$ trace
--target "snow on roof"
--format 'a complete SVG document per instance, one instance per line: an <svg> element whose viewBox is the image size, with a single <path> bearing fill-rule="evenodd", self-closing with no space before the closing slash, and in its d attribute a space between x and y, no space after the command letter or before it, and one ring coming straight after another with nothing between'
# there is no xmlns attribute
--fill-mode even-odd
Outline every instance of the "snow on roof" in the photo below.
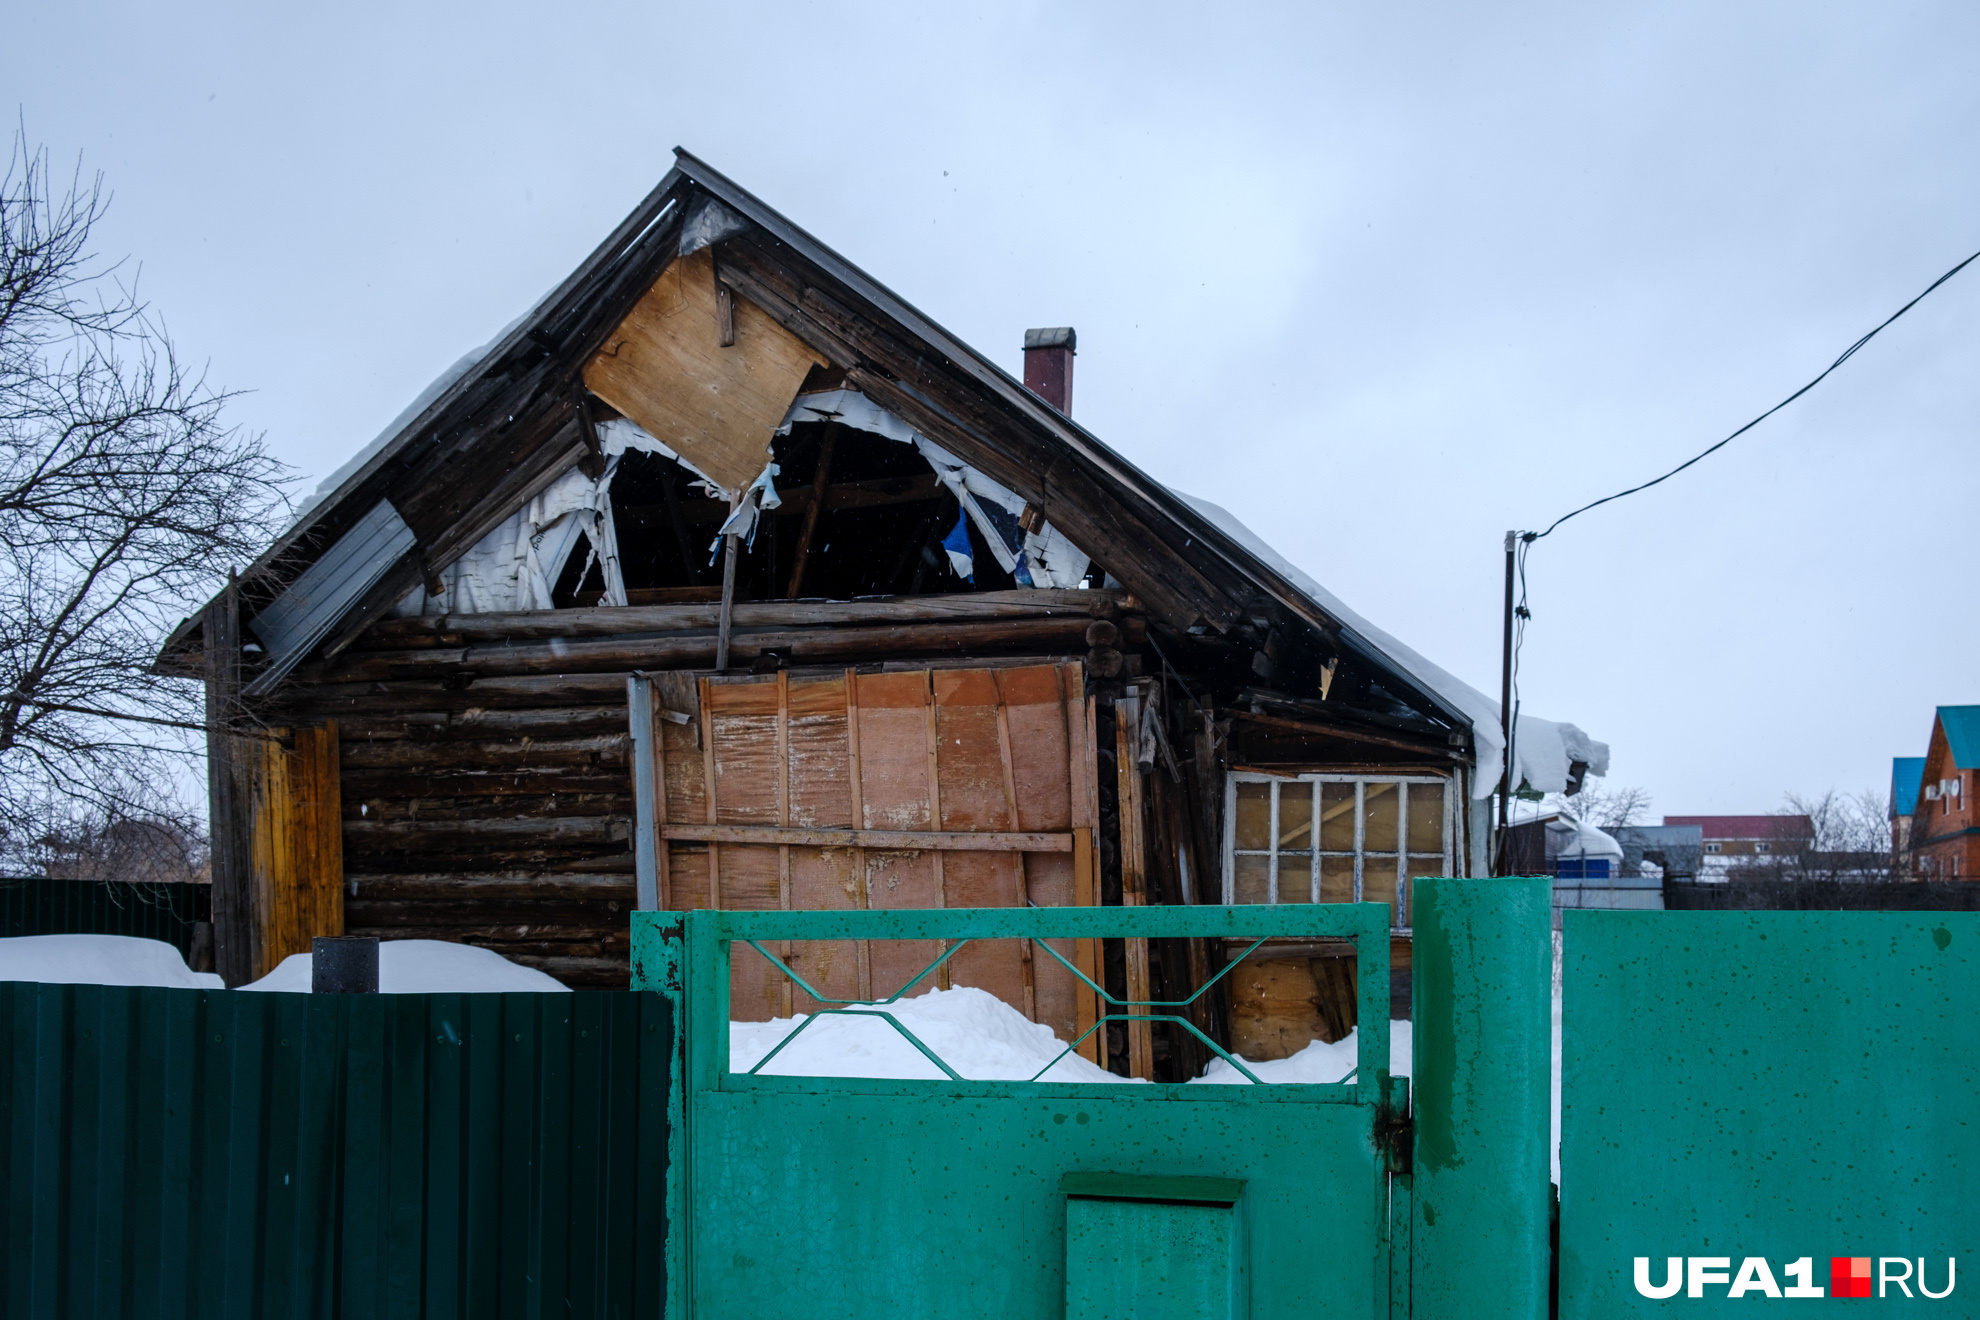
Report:
<svg viewBox="0 0 1980 1320"><path fill-rule="evenodd" d="M1282 556L1233 515L1218 505L1171 488L1171 492L1306 595L1320 610L1363 639L1421 685L1463 714L1469 720L1476 754L1473 794L1483 798L1493 793L1501 773L1504 752L1500 705L1358 615L1310 576ZM1593 740L1576 726L1523 714L1517 719L1514 781L1542 794L1566 790L1572 762L1583 762L1594 775L1607 775L1610 754L1608 744Z"/></svg>
<svg viewBox="0 0 1980 1320"><path fill-rule="evenodd" d="M442 372L371 441L320 483L314 491L299 502L291 529L302 524L313 510L322 504L387 448L439 397L481 363L513 332L533 315L550 295L546 293L484 344L462 357Z"/></svg>
<svg viewBox="0 0 1980 1320"><path fill-rule="evenodd" d="M0 980L64 984L82 984L199 989L223 989L225 984L217 974L193 972L175 946L159 940L120 935L62 934L0 938Z"/></svg>
<svg viewBox="0 0 1980 1320"><path fill-rule="evenodd" d="M491 950L439 940L388 940L379 945L379 992L384 993L433 993L568 992L568 988L545 973L519 965ZM309 993L312 987L312 955L297 954L287 957L268 975L241 988L246 991Z"/></svg>

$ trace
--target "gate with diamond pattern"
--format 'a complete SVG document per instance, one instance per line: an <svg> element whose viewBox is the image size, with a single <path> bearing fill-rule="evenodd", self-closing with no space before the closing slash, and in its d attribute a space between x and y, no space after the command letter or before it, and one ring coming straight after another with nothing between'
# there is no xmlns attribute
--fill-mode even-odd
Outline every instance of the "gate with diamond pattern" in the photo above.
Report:
<svg viewBox="0 0 1980 1320"><path fill-rule="evenodd" d="M685 1024L670 1165L669 1316L768 1314L859 1317L1249 1316L1262 1320L1445 1314L1481 1283L1525 1315L1545 1306L1547 893L1544 881L1422 881L1418 891L1416 1110L1405 1081L1389 1077L1388 908L1378 904L1241 907L641 913L634 917L635 986L675 997ZM807 1028L834 1013L873 1012L932 984L938 967L972 941L1018 941L1080 976L1066 955L1080 939L1352 938L1361 957L1357 1069L1343 1082L1314 1085L1093 1084L965 1079L890 1016L887 1020L930 1059L929 1081L776 1075L775 1052L747 1073L729 1068L731 961L758 958L826 1008L806 1020ZM805 982L787 955L794 942L911 940L931 953L926 970L885 1001L844 1002ZM1183 1004L1121 1004L1087 981L1112 1020L1157 1017L1186 1024Z"/></svg>

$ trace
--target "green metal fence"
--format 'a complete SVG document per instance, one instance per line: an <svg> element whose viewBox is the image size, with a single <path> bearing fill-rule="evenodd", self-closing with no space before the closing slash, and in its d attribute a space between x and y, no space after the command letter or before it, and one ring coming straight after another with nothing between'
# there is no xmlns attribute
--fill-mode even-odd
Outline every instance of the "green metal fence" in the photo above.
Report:
<svg viewBox="0 0 1980 1320"><path fill-rule="evenodd" d="M0 877L0 938L55 934L110 934L155 939L170 943L184 956L191 952L195 925L210 920L211 885L141 881L92 881L34 877Z"/></svg>
<svg viewBox="0 0 1980 1320"><path fill-rule="evenodd" d="M1560 1314L1577 1320L1663 1313L1672 1307L1699 1316L1749 1312L1756 1300L1878 1296L1889 1306L1947 1316L1980 1314L1980 1215L1973 1202L1980 1138L1980 915L1970 913L1568 912L1564 931Z"/></svg>
<svg viewBox="0 0 1980 1320"><path fill-rule="evenodd" d="M316 996L0 983L0 1190L5 1191L6 1241L0 1249L0 1311L20 1317L502 1317L659 1316L665 1293L667 1111L675 1038L672 1005L653 994Z"/></svg>

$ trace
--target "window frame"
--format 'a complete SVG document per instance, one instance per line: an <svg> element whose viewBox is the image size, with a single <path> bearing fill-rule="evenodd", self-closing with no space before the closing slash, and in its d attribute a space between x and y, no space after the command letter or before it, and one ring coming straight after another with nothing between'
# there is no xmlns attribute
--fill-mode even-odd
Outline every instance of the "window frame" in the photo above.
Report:
<svg viewBox="0 0 1980 1320"><path fill-rule="evenodd" d="M1323 772L1276 774L1232 769L1225 776L1221 898L1225 906L1236 906L1236 866L1238 856L1268 856L1266 906L1280 906L1278 828L1280 798L1286 784L1308 785L1313 801L1310 817L1311 847L1303 851L1309 862L1308 902L1317 903L1318 867L1321 858L1352 858L1354 902L1381 901L1391 903L1391 930L1406 932L1412 928L1402 923L1413 859L1427 862L1434 854L1411 851L1408 846L1409 786L1434 785L1441 787L1443 807L1438 875L1455 875L1460 778L1456 775L1366 774ZM1393 890L1383 897L1381 887L1388 879L1380 874L1368 875L1369 851L1365 845L1368 786L1397 785L1397 833ZM1321 784L1355 784L1354 851L1320 848ZM1238 785L1246 783L1264 783L1276 786L1270 798L1270 850L1236 849ZM1367 897L1372 883L1375 897Z"/></svg>

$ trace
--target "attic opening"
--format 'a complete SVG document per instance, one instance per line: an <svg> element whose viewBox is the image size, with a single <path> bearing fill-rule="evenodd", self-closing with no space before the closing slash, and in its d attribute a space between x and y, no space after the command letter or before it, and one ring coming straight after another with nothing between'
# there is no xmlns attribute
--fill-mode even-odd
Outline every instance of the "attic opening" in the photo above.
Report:
<svg viewBox="0 0 1980 1320"><path fill-rule="evenodd" d="M918 447L834 420L794 421L770 446L777 506L760 509L750 533L739 542L736 575L737 600L804 598L851 599L863 596L995 591L1033 584L1020 516L992 499L976 499L973 513ZM719 600L723 573L717 537L731 509L691 467L667 455L628 448L617 460L608 490L619 566L628 605ZM604 555L573 553L558 577L551 600L555 608L593 606L607 600ZM989 539L999 536L1003 553Z"/></svg>

